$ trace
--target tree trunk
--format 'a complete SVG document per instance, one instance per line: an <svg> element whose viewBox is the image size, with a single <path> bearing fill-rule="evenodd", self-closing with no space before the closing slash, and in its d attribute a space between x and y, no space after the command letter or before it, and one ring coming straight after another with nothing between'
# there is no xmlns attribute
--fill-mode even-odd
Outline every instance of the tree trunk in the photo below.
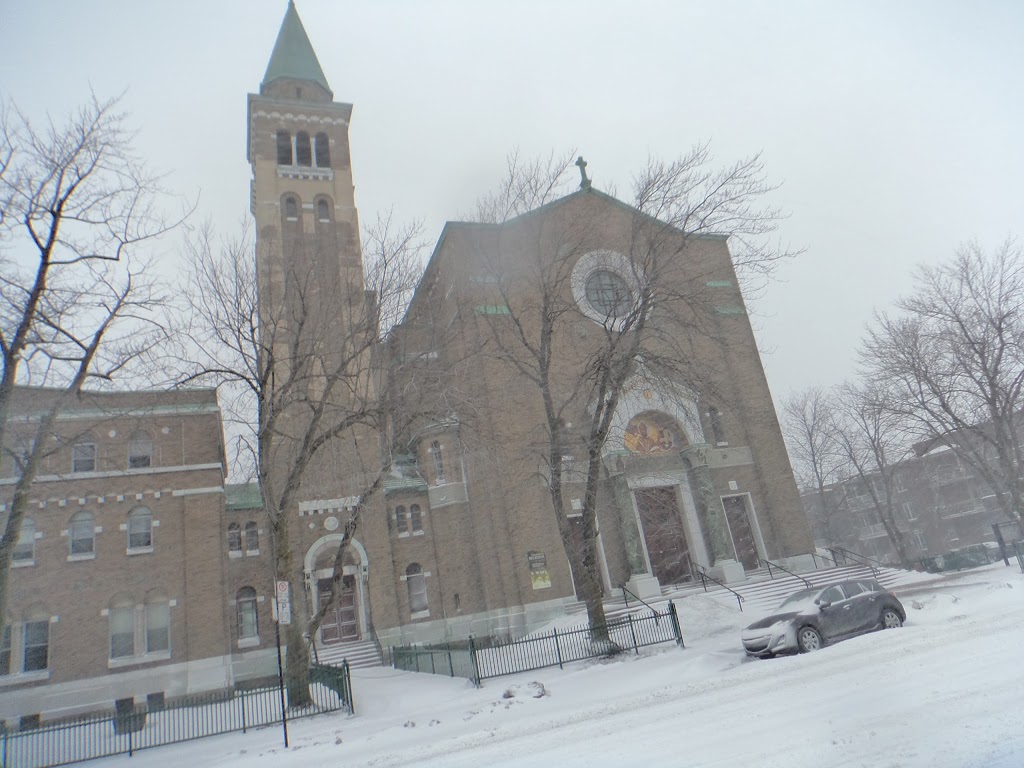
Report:
<svg viewBox="0 0 1024 768"><path fill-rule="evenodd" d="M286 626L287 648L285 678L289 707L293 709L307 707L313 704L309 688L310 680L310 655L308 645L303 635L302 629L305 623L293 615L292 624ZM299 601L293 599L293 605L298 605Z"/></svg>

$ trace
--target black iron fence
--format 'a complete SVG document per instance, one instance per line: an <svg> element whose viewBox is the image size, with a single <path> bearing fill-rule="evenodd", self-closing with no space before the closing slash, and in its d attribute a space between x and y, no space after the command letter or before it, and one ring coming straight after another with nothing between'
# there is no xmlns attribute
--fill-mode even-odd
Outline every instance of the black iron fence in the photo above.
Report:
<svg viewBox="0 0 1024 768"><path fill-rule="evenodd" d="M393 667L403 670L464 677L479 685L482 680L554 666L562 667L567 663L634 650L638 654L641 647L670 642L683 646L683 639L677 613L673 603L669 602L667 610L660 612L654 610L608 623L603 631L593 629L589 625L532 636L509 642L495 642L484 647L474 638L462 643L430 648L392 647Z"/></svg>
<svg viewBox="0 0 1024 768"><path fill-rule="evenodd" d="M131 755L139 750L279 723L281 719L281 695L278 685L248 689L236 689L184 696L162 705L157 704L128 708L43 724L34 728L8 732L0 725L0 765L4 768L44 768L121 754ZM341 666L316 665L311 668L310 692L313 703L304 707L288 707L288 719L335 711L354 711L348 664Z"/></svg>

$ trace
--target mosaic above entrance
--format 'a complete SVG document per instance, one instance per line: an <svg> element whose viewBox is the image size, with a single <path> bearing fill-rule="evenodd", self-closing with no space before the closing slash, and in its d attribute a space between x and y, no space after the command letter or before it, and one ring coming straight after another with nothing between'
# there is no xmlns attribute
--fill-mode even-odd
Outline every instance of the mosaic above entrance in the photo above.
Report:
<svg viewBox="0 0 1024 768"><path fill-rule="evenodd" d="M670 418L658 414L646 413L637 415L631 419L627 427L624 440L625 447L632 453L643 455L651 455L673 453L679 453L687 444Z"/></svg>

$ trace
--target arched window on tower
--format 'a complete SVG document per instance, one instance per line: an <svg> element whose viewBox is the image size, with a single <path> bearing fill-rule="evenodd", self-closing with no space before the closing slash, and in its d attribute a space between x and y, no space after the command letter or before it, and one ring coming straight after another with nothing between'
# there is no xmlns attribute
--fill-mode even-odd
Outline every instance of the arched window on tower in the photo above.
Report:
<svg viewBox="0 0 1024 768"><path fill-rule="evenodd" d="M308 167L312 165L312 158L310 138L307 132L301 131L296 134L296 165L301 166Z"/></svg>
<svg viewBox="0 0 1024 768"><path fill-rule="evenodd" d="M397 531L400 535L408 533L408 520L405 507L400 505L395 508L395 519Z"/></svg>
<svg viewBox="0 0 1024 768"><path fill-rule="evenodd" d="M428 604L425 575L421 566L417 563L411 563L406 570L406 579L408 591L410 611L413 614L424 612L428 610Z"/></svg>
<svg viewBox="0 0 1024 768"><path fill-rule="evenodd" d="M249 586L244 586L236 592L236 618L238 638L242 640L249 640L258 638L259 634L258 629L257 597L255 589Z"/></svg>
<svg viewBox="0 0 1024 768"><path fill-rule="evenodd" d="M445 485L445 473L444 462L441 443L437 440L431 442L430 452L433 458L435 481L435 485Z"/></svg>
<svg viewBox="0 0 1024 768"><path fill-rule="evenodd" d="M417 504L412 504L410 507L410 526L413 533L423 533L421 507Z"/></svg>
<svg viewBox="0 0 1024 768"><path fill-rule="evenodd" d="M328 136L325 133L321 132L316 134L314 142L315 158L317 168L330 168L330 153Z"/></svg>
<svg viewBox="0 0 1024 768"><path fill-rule="evenodd" d="M319 222L330 222L330 206L327 200L322 198L317 201L317 214Z"/></svg>
<svg viewBox="0 0 1024 768"><path fill-rule="evenodd" d="M293 162L291 136L288 131L280 130L276 133L277 153L277 161L278 165L292 166Z"/></svg>
<svg viewBox="0 0 1024 768"><path fill-rule="evenodd" d="M245 526L245 549L248 554L259 554L259 535L258 526L255 521L248 521Z"/></svg>
<svg viewBox="0 0 1024 768"><path fill-rule="evenodd" d="M285 217L289 220L297 220L298 216L298 200L293 196L287 196L284 201L285 209Z"/></svg>

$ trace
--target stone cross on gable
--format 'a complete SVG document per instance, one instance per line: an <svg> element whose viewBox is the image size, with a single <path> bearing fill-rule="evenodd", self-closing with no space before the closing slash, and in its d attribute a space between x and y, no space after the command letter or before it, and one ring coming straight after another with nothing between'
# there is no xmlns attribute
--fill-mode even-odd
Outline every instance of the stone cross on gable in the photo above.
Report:
<svg viewBox="0 0 1024 768"><path fill-rule="evenodd" d="M580 170L581 176L580 189L589 189L592 185L591 179L588 178L586 171L587 163L580 155L575 164Z"/></svg>

